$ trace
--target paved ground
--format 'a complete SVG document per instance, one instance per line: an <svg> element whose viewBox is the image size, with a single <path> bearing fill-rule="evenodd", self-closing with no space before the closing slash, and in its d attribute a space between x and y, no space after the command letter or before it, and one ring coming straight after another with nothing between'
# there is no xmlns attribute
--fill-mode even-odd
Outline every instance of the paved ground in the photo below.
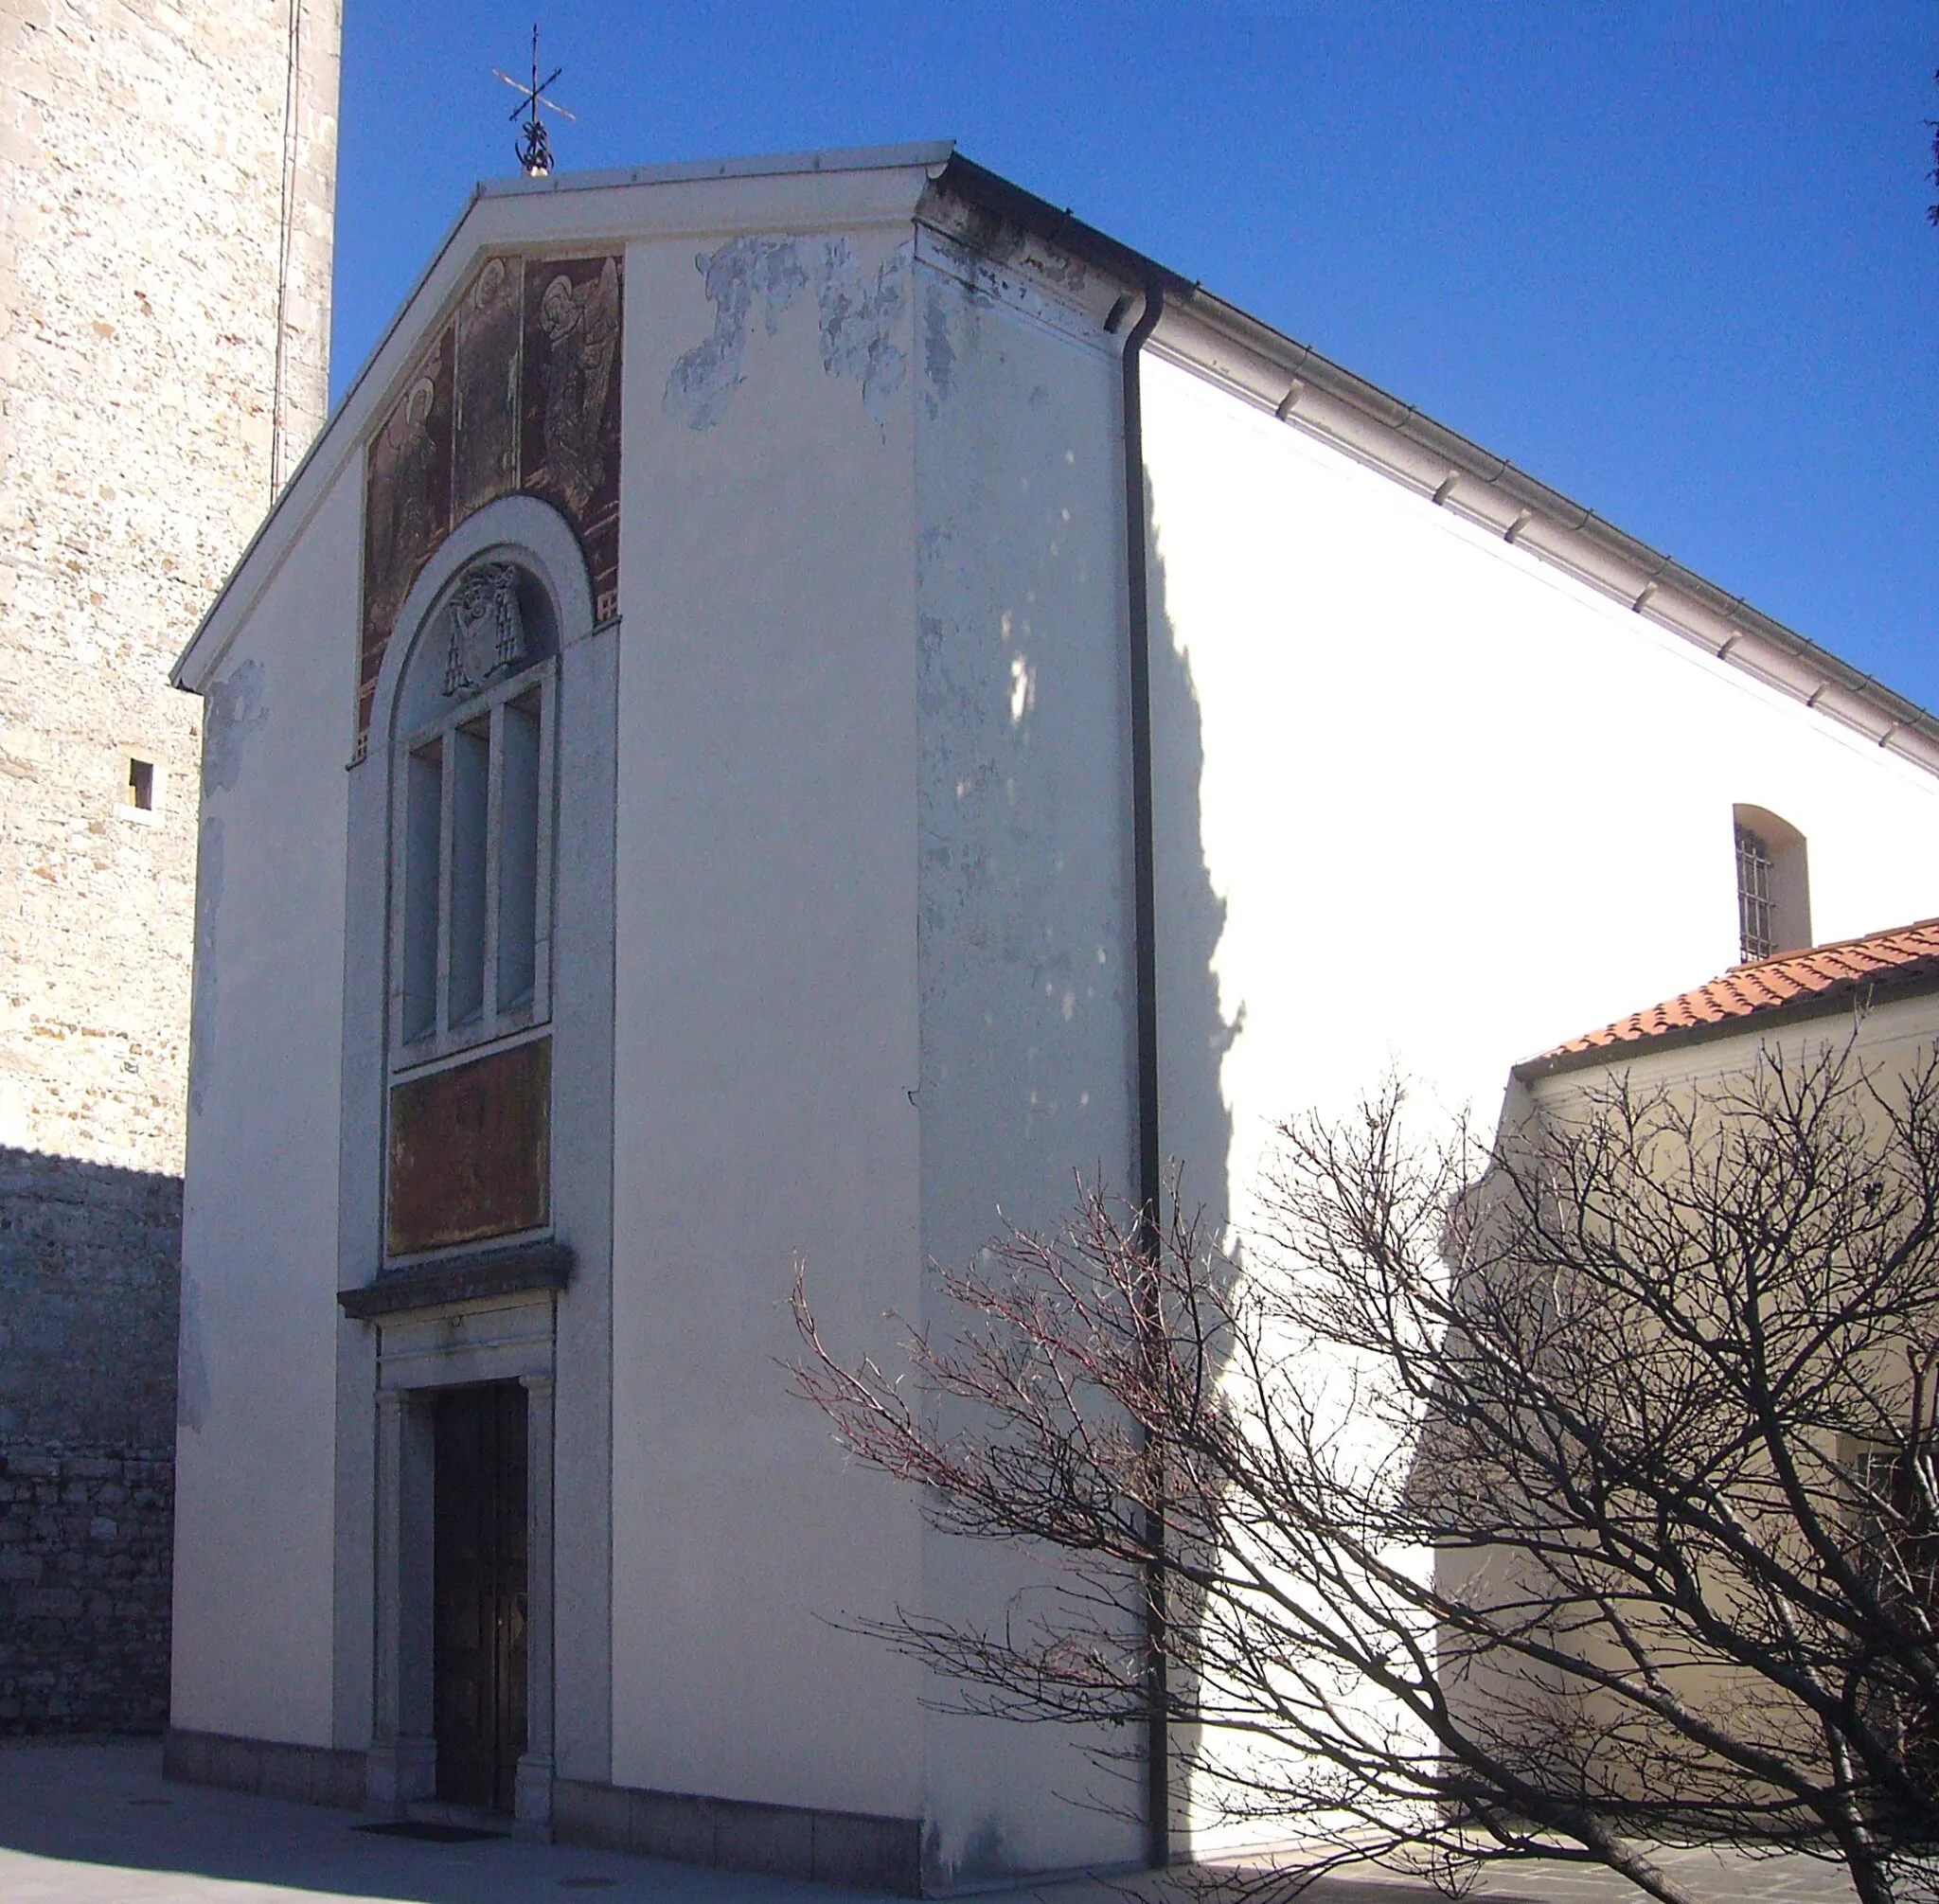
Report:
<svg viewBox="0 0 1939 1904"><path fill-rule="evenodd" d="M386 1904L560 1904L581 1895L594 1904L873 1904L870 1894L685 1867L632 1856L500 1840L444 1845L363 1832L354 1814L163 1782L158 1743L134 1741L107 1744L15 1743L0 1749L0 1904L342 1904L342 1900L386 1900ZM1835 1870L1792 1859L1744 1866L1703 1853L1679 1853L1667 1860L1693 1888L1718 1904L1849 1904L1850 1893ZM1469 1895L1504 1904L1639 1904L1640 1895L1608 1876L1546 1865L1503 1870ZM1307 1894L1312 1904L1436 1904L1426 1885L1334 1879ZM1077 1884L996 1896L1042 1898L1044 1904L1127 1904L1127 1887Z"/></svg>

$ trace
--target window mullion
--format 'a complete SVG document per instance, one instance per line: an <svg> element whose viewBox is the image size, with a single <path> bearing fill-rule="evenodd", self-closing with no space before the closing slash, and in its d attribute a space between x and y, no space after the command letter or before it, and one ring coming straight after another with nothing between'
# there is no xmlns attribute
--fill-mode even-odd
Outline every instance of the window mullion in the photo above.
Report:
<svg viewBox="0 0 1939 1904"><path fill-rule="evenodd" d="M453 742L454 728L440 748L440 806L438 860L435 1038L440 1045L449 1034L452 950L452 902L455 792L455 746Z"/></svg>
<svg viewBox="0 0 1939 1904"><path fill-rule="evenodd" d="M488 1026L495 1021L499 1008L498 954L501 933L501 906L505 734L505 702L502 694L490 707L488 748L483 1000L480 1024Z"/></svg>
<svg viewBox="0 0 1939 1904"><path fill-rule="evenodd" d="M550 961L556 810L553 792L556 752L556 714L559 675L556 658L549 667L541 686L537 806L538 825L535 875L533 994L535 1012L550 1015Z"/></svg>
<svg viewBox="0 0 1939 1904"><path fill-rule="evenodd" d="M409 910L409 836L411 756L407 750L401 756L401 769L397 777L389 824L390 843L389 874L385 886L390 897L386 918L387 971L386 1022L389 1027L388 1047L393 1054L404 1046Z"/></svg>

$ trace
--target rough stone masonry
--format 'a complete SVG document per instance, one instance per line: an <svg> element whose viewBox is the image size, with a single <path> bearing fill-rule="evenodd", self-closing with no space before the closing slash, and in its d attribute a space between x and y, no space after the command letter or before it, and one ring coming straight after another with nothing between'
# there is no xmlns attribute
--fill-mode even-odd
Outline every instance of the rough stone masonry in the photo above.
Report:
<svg viewBox="0 0 1939 1904"><path fill-rule="evenodd" d="M0 0L0 1731L159 1729L166 1719L176 1304L200 749L199 703L169 687L166 671L325 416L342 0Z"/></svg>

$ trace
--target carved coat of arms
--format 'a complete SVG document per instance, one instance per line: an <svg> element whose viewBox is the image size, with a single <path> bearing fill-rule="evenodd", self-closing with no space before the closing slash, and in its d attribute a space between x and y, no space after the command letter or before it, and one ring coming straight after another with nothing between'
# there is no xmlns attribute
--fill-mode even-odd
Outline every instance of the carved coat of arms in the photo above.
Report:
<svg viewBox="0 0 1939 1904"><path fill-rule="evenodd" d="M489 562L474 565L461 578L444 614L449 627L443 693L454 698L479 688L494 677L516 668L526 658L527 647L518 597L520 571L510 563Z"/></svg>

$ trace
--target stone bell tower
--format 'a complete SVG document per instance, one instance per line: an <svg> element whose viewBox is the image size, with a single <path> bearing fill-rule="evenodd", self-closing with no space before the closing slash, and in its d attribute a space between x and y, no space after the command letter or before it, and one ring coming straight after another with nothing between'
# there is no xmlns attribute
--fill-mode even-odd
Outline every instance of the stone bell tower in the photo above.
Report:
<svg viewBox="0 0 1939 1904"><path fill-rule="evenodd" d="M202 703L169 688L167 669L325 418L342 0L0 0L0 1732L160 1728L166 1719L177 1286Z"/></svg>

